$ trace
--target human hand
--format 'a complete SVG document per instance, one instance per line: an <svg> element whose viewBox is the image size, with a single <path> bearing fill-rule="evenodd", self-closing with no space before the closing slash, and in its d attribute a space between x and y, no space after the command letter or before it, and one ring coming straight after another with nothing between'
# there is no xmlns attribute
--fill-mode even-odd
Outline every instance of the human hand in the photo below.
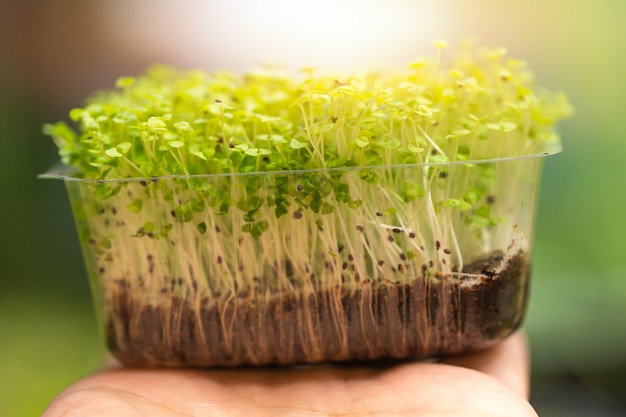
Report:
<svg viewBox="0 0 626 417"><path fill-rule="evenodd" d="M528 402L528 353L523 335L516 334L494 347L482 352L446 359L439 363L409 362L387 366L321 366L293 368L218 370L158 369L137 369L119 368L107 370L84 378L59 395L41 417L116 416L130 417L217 416L223 417L238 416L343 416L406 416L435 417L450 416L513 417L538 416Z"/></svg>

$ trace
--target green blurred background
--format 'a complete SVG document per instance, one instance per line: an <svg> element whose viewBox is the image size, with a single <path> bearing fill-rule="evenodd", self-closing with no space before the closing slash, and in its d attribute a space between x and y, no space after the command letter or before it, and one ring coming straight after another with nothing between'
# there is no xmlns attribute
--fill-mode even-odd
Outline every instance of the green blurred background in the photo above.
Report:
<svg viewBox="0 0 626 417"><path fill-rule="evenodd" d="M626 416L626 171L623 158L626 154L624 99L626 95L626 3L620 0L432 1L389 0L339 1L239 1L224 2L192 0L35 0L20 2L0 1L0 128L0 417L38 416L50 400L72 381L101 366L104 353L91 307L89 291L62 182L36 180L56 159L54 147L40 132L41 123L66 118L66 113L94 89L110 86L118 76L140 73L151 62L166 62L181 66L243 68L267 58L294 65L309 64L352 66L403 64L424 53L431 53L430 41L440 36L452 41L474 36L486 44L508 46L511 55L528 60L542 84L567 92L578 114L561 125L565 152L546 161L538 217L531 302L525 327L530 339L533 357L533 403L541 416Z"/></svg>

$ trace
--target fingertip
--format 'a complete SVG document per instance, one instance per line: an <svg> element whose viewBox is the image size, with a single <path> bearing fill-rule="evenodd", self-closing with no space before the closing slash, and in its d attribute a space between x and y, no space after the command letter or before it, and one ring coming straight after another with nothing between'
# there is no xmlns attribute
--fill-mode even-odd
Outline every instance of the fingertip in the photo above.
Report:
<svg viewBox="0 0 626 417"><path fill-rule="evenodd" d="M442 363L473 369L480 372L494 377L504 385L525 398L529 398L530 384L530 361L528 345L525 335L521 332L516 332L511 336L486 350L444 359Z"/></svg>

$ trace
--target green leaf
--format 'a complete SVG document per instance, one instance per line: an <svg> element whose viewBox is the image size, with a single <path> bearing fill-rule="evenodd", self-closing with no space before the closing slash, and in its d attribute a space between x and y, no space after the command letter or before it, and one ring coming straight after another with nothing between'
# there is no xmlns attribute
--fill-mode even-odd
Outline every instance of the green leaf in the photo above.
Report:
<svg viewBox="0 0 626 417"><path fill-rule="evenodd" d="M253 237L257 238L261 236L264 232L268 230L269 226L269 222L264 220L256 223L247 223L242 226L242 232L246 233L250 233Z"/></svg>
<svg viewBox="0 0 626 417"><path fill-rule="evenodd" d="M129 142L122 142L116 146L120 153L124 155L128 153L132 147L132 144Z"/></svg>
<svg viewBox="0 0 626 417"><path fill-rule="evenodd" d="M475 210L474 213L476 216L481 217L486 219L490 219L491 217L491 212L490 207L486 205L482 205Z"/></svg>
<svg viewBox="0 0 626 417"><path fill-rule="evenodd" d="M475 204L479 197L479 194L475 191L469 190L471 191L467 191L463 196L463 200L464 200L470 204L472 205Z"/></svg>
<svg viewBox="0 0 626 417"><path fill-rule="evenodd" d="M500 124L502 131L506 132L510 132L516 129L517 127L518 126L514 123L510 122L500 122Z"/></svg>
<svg viewBox="0 0 626 417"><path fill-rule="evenodd" d="M127 110L120 110L112 119L112 121L117 124L121 124L123 125L128 124L134 122L136 122L137 118L136 114Z"/></svg>
<svg viewBox="0 0 626 417"><path fill-rule="evenodd" d="M458 148L457 155L457 160L461 161L465 161L469 159L470 152L470 148L468 146L464 145L460 145Z"/></svg>
<svg viewBox="0 0 626 417"><path fill-rule="evenodd" d="M443 204L444 207L452 207L457 208L462 211L468 210L472 207L469 203L462 199L452 198L446 200Z"/></svg>
<svg viewBox="0 0 626 417"><path fill-rule="evenodd" d="M309 204L309 208L315 213L319 213L321 207L323 202L321 197L318 192L314 192L311 197L311 201Z"/></svg>
<svg viewBox="0 0 626 417"><path fill-rule="evenodd" d="M193 129L187 121L181 121L174 124L174 128L180 133L189 133L193 132Z"/></svg>
<svg viewBox="0 0 626 417"><path fill-rule="evenodd" d="M143 201L139 198L137 198L133 200L133 202L127 205L127 208L130 212L137 213L141 212L143 205Z"/></svg>
<svg viewBox="0 0 626 417"><path fill-rule="evenodd" d="M424 195L425 191L423 186L419 184L412 182L408 181L402 184L401 189L400 195L405 202L410 202Z"/></svg>
<svg viewBox="0 0 626 417"><path fill-rule="evenodd" d="M244 213L243 217L244 221L249 222L254 222L255 220L255 214L257 213L258 209L253 209L249 211L245 213Z"/></svg>
<svg viewBox="0 0 626 417"><path fill-rule="evenodd" d="M127 76L123 76L125 77L121 77L116 80L115 85L118 88L126 88L131 87L136 84L136 79L133 77Z"/></svg>
<svg viewBox="0 0 626 417"><path fill-rule="evenodd" d="M391 136L388 134L384 134L376 141L376 145L382 148L387 149L396 149L400 147L401 145L401 140L396 137Z"/></svg>
<svg viewBox="0 0 626 417"><path fill-rule="evenodd" d="M189 153L200 158L204 160L208 160L207 156L204 153L201 148L201 145L197 144L192 144L188 149ZM213 150L213 155L215 152L215 150Z"/></svg>
<svg viewBox="0 0 626 417"><path fill-rule="evenodd" d="M516 129L517 125L516 124L512 122L501 121L498 123L489 123L485 125L488 129L497 131L510 132Z"/></svg>
<svg viewBox="0 0 626 417"><path fill-rule="evenodd" d="M423 104L420 104L415 112L420 115L427 118L432 118L434 111L435 110Z"/></svg>
<svg viewBox="0 0 626 417"><path fill-rule="evenodd" d="M108 156L116 158L123 157L123 154L119 152L119 150L115 147L113 147L105 150L105 154Z"/></svg>
<svg viewBox="0 0 626 417"><path fill-rule="evenodd" d="M334 212L334 206L328 203L324 202L321 207L321 213L325 215L326 214L330 214Z"/></svg>
<svg viewBox="0 0 626 417"><path fill-rule="evenodd" d="M264 123L268 123L277 122L281 120L281 118L279 117L266 115L262 114L255 113L251 115L256 118L261 122ZM232 109L232 107L229 108Z"/></svg>
<svg viewBox="0 0 626 417"><path fill-rule="evenodd" d="M363 203L362 200L353 200L347 203L348 207L352 209L356 209L360 207L362 204Z"/></svg>
<svg viewBox="0 0 626 417"><path fill-rule="evenodd" d="M59 141L57 145L60 149L73 143L76 138L76 133L64 122L58 122L53 124L48 123L43 125L42 129L42 133L46 135L51 136L56 139L62 139L62 141Z"/></svg>
<svg viewBox="0 0 626 417"><path fill-rule="evenodd" d="M367 161L367 165L373 166L377 166L384 165L385 161L383 157L378 153L378 151L369 149L371 150L365 150L365 156Z"/></svg>
<svg viewBox="0 0 626 417"><path fill-rule="evenodd" d="M370 142L368 138L364 136L361 136L355 140L355 144L359 147L362 148L364 148L368 146Z"/></svg>
<svg viewBox="0 0 626 417"><path fill-rule="evenodd" d="M173 140L168 142L168 145L173 148L180 148L185 146L185 143L182 141L177 140Z"/></svg>
<svg viewBox="0 0 626 417"><path fill-rule="evenodd" d="M307 143L301 142L294 138L293 138L290 143L289 146L290 148L295 149L299 149L307 147Z"/></svg>
<svg viewBox="0 0 626 417"><path fill-rule="evenodd" d="M270 155L271 151L267 149L261 148L250 148L245 150L245 154L256 157L257 156L261 156Z"/></svg>
<svg viewBox="0 0 626 417"><path fill-rule="evenodd" d="M383 214L385 216L396 216L394 215L398 212L397 211L394 207L390 207L384 211Z"/></svg>
<svg viewBox="0 0 626 417"><path fill-rule="evenodd" d="M167 128L166 124L162 118L158 117L150 117L147 122L148 127L149 131L153 132L167 130Z"/></svg>
<svg viewBox="0 0 626 417"><path fill-rule="evenodd" d="M446 136L447 139L451 139L460 137L468 135L472 133L470 130L464 129L458 129L460 130L456 130Z"/></svg>
<svg viewBox="0 0 626 417"><path fill-rule="evenodd" d="M432 163L445 163L449 162L449 158L445 155L437 154L435 155L431 155L429 159L429 162Z"/></svg>
<svg viewBox="0 0 626 417"><path fill-rule="evenodd" d="M177 205L174 210L175 218L177 222L184 223L190 222L193 218L193 213L194 211L192 205L194 204L190 201L186 201L188 202L183 202Z"/></svg>
<svg viewBox="0 0 626 417"><path fill-rule="evenodd" d="M335 124L327 122L328 121L321 121L319 122L314 123L310 126L310 130L312 134L317 136L318 135L323 134L332 130L335 128Z"/></svg>
<svg viewBox="0 0 626 417"><path fill-rule="evenodd" d="M143 231L146 233L153 233L156 229L156 224L153 222L149 221L145 223L143 227Z"/></svg>
<svg viewBox="0 0 626 417"><path fill-rule="evenodd" d="M376 185L380 183L381 179L377 173L373 170L367 169L363 169L365 170L360 170L358 173L359 178L365 181L370 184Z"/></svg>
<svg viewBox="0 0 626 417"><path fill-rule="evenodd" d="M101 200L106 200L112 197L120 192L121 188L121 184L110 185L107 183L100 183L96 185L95 192L96 197Z"/></svg>
<svg viewBox="0 0 626 417"><path fill-rule="evenodd" d="M349 194L349 185L345 183L339 183L334 186L334 190L335 194Z"/></svg>
<svg viewBox="0 0 626 417"><path fill-rule="evenodd" d="M277 202L276 206L274 210L274 211L276 218L278 218L288 213L288 207L283 203L279 203Z"/></svg>
<svg viewBox="0 0 626 417"><path fill-rule="evenodd" d="M83 108L75 108L70 110L69 115L70 119L73 121L77 122L81 121L84 117L91 117L88 112L88 111Z"/></svg>
<svg viewBox="0 0 626 417"><path fill-rule="evenodd" d="M269 222L265 220L259 222L255 225L255 229L258 230L259 234L259 235L268 230L269 226Z"/></svg>

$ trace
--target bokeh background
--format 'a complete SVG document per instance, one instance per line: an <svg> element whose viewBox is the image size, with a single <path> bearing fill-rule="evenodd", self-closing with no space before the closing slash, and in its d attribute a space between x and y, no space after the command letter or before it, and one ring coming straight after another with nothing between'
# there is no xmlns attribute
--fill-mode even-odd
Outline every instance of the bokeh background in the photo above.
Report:
<svg viewBox="0 0 626 417"><path fill-rule="evenodd" d="M118 76L138 74L150 63L163 62L185 67L244 69L266 61L297 67L310 64L331 69L380 68L405 64L425 53L432 54L431 40L441 37L452 42L473 37L488 45L508 47L510 55L528 60L543 85L566 91L578 113L561 125L565 152L546 161L536 235L534 272L530 307L525 327L530 339L533 357L532 401L541 416L626 416L626 117L624 101L626 94L626 2L619 0L367 0L265 1L163 0L0 0L0 287L0 417L38 416L57 393L76 379L101 366L104 351L90 304L89 290L62 182L35 179L57 160L51 141L40 133L42 123L66 118L67 112L93 90L110 86Z"/></svg>

